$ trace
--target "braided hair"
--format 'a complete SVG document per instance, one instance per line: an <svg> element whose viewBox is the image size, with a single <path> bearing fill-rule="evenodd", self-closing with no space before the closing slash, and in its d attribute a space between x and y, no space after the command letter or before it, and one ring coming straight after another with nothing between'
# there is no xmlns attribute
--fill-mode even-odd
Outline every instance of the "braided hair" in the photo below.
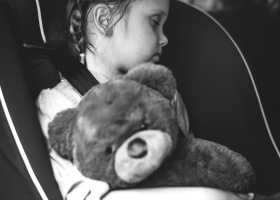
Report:
<svg viewBox="0 0 280 200"><path fill-rule="evenodd" d="M49 35L49 42L54 45L59 47L60 46L67 46L70 53L75 56L79 56L80 54L84 53L86 49L90 45L95 49L93 45L89 43L86 37L87 27L87 19L91 9L97 4L102 3L106 5L110 8L112 5L111 12L111 16L116 14L120 14L119 18L114 24L110 25L107 31L106 36L111 36L113 33L113 28L116 23L120 20L128 9L130 4L135 0L68 0L68 3L66 7L66 13L63 14L66 16L66 23L62 21L53 25L53 29Z"/></svg>

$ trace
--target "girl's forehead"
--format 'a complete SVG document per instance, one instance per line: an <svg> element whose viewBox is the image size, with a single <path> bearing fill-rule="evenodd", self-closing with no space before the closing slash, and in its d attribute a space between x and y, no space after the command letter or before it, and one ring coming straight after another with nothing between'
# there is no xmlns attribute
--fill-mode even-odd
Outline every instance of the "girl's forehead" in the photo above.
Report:
<svg viewBox="0 0 280 200"><path fill-rule="evenodd" d="M139 9L143 11L150 12L159 12L167 15L169 10L169 0L136 0L132 5L132 9Z"/></svg>

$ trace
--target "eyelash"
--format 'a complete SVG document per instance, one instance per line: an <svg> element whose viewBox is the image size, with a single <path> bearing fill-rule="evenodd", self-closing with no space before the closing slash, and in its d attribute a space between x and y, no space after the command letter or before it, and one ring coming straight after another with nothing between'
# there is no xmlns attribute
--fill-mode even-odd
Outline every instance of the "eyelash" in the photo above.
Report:
<svg viewBox="0 0 280 200"><path fill-rule="evenodd" d="M157 21L155 20L152 20L157 26L161 24Z"/></svg>
<svg viewBox="0 0 280 200"><path fill-rule="evenodd" d="M151 18L152 22L157 26L161 25L160 24L159 20L160 20L158 16L155 16Z"/></svg>

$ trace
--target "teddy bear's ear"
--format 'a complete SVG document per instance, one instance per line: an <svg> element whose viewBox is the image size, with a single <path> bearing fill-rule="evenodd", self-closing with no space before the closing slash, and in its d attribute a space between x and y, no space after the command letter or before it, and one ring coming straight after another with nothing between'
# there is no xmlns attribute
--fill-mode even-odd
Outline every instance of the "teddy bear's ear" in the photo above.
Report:
<svg viewBox="0 0 280 200"><path fill-rule="evenodd" d="M73 108L72 109L68 109L57 114L53 120L54 121L50 122L48 127L49 141L52 148L62 157L72 160L72 148L73 150L72 141L72 133L74 124L76 120L77 112L78 114L77 109Z"/></svg>
<svg viewBox="0 0 280 200"><path fill-rule="evenodd" d="M161 65L157 65L152 63L143 63L131 69L127 74L123 76L123 78L136 81L149 87L159 92L165 97L171 101L174 97L176 90L176 81L174 77L173 76L171 71L165 67Z"/></svg>

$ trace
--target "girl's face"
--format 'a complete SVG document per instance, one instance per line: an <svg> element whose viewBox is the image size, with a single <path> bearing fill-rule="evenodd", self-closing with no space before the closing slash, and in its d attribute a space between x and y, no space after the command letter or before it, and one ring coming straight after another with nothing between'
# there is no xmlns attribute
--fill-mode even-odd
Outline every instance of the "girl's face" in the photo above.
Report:
<svg viewBox="0 0 280 200"><path fill-rule="evenodd" d="M110 69L110 74L116 75L124 73L138 64L145 62L158 62L163 47L169 42L163 32L163 26L167 18L169 10L169 0L137 0L131 4L131 6L119 22L117 22L113 29L113 35L102 40L102 57L107 62L103 62L108 70L108 64Z"/></svg>

